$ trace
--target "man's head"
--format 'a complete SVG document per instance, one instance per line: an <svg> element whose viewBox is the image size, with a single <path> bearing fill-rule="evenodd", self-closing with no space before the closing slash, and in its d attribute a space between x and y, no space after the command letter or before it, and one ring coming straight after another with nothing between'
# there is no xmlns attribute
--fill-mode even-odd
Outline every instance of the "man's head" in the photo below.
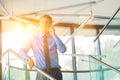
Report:
<svg viewBox="0 0 120 80"><path fill-rule="evenodd" d="M40 31L44 34L50 33L49 32L49 27L51 27L52 23L52 18L48 15L44 15L40 17Z"/></svg>

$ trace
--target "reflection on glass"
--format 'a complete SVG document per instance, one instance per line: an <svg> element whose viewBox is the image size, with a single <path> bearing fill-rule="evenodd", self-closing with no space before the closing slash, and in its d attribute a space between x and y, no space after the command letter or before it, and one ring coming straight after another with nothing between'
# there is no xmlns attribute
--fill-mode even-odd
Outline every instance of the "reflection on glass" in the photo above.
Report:
<svg viewBox="0 0 120 80"><path fill-rule="evenodd" d="M92 58L90 58L90 61L93 63L90 63L91 74L90 75L91 80L120 80L120 72L118 72L109 68L110 67L107 67L104 65L100 63L96 60L95 60Z"/></svg>
<svg viewBox="0 0 120 80"><path fill-rule="evenodd" d="M120 23L120 8L119 8L117 13L116 14L105 29L101 34L97 40L95 41L96 53L98 55L104 55L107 57L101 57L103 58L98 57L98 59L100 59L105 62L115 67L119 67L120 65L118 64L120 60L119 56L120 58L120 25L119 27Z"/></svg>

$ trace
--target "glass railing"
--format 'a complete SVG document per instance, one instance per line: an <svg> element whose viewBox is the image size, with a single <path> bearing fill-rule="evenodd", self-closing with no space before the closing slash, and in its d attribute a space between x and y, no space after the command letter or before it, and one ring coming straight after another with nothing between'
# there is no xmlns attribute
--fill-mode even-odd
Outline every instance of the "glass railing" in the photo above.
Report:
<svg viewBox="0 0 120 80"><path fill-rule="evenodd" d="M99 55L97 56L94 56L94 58L95 58L100 61L101 61L101 63L97 62L99 61L96 62L96 60L90 59L90 62L93 62L91 63L90 64L91 69L98 69L98 72L95 72L91 73L92 78L90 79L93 80L120 80L120 76L119 72L120 64L119 65L120 57L119 59L120 55L120 7L119 7L111 18L108 22L104 27L100 33L99 33L97 37L94 41L95 45L95 51L96 55ZM103 64L100 64L103 63L104 63L109 65L109 66L104 66ZM97 57L100 56L102 55L106 55L103 57ZM111 67L112 67L115 68L113 69L112 70ZM114 70L115 69L115 70L114 72Z"/></svg>
<svg viewBox="0 0 120 80"><path fill-rule="evenodd" d="M90 80L120 80L120 71L117 69L120 69L120 67L116 67L116 68L111 66L111 65L108 64L100 60L93 56L89 56L90 65L90 69L92 70L96 70L96 71L91 72L90 76Z"/></svg>
<svg viewBox="0 0 120 80"><path fill-rule="evenodd" d="M36 77L35 76L37 72L42 76L43 76L47 79L52 80L56 80L56 79L46 73L35 66L33 66L33 69L35 70L29 70L27 67L27 61L26 61L20 57L17 53L10 49L8 50L3 54L2 60L2 64L3 68L2 66L3 72L2 70L3 74L3 80L35 80Z"/></svg>
<svg viewBox="0 0 120 80"><path fill-rule="evenodd" d="M61 63L65 62L63 63L67 65L68 66L62 66L62 68L63 80L76 80L74 79L78 80L82 79L83 80L91 80L91 72L96 72L97 70L96 68L92 69L91 70L91 66L89 67L90 64L88 64L92 62L93 61L89 60L89 56L88 55L78 54L65 54L63 55L59 55L59 57L64 59L64 58L66 59L61 61L64 61ZM27 66L27 64L23 63L23 61L16 56L12 53L16 53L12 50L7 50L6 53L3 54L2 62L4 62L3 67L3 80L35 80L37 71L33 68L31 71ZM72 57L76 57L76 70L72 69ZM47 76L45 75L41 73L43 76ZM106 57L104 56L99 56L102 57ZM53 80L55 79L51 79L49 80ZM95 54L94 56L96 56Z"/></svg>
<svg viewBox="0 0 120 80"><path fill-rule="evenodd" d="M88 59L89 61L88 55L80 54L63 54L58 56L61 58L59 59L63 59L65 59L61 61L61 60L60 61L60 65L61 63L62 68L61 68L63 76L63 80L81 80L79 79L86 80L90 80L90 76L89 73L90 75L89 67L89 63ZM73 62L72 58L75 58L75 62L73 65L72 61Z"/></svg>
<svg viewBox="0 0 120 80"><path fill-rule="evenodd" d="M62 65L66 64L65 65L67 66L62 66L61 71L62 69L63 79L64 80L81 80L79 79L86 80L90 80L90 72L91 72L89 68L89 57L88 55L78 54L62 54L58 56L63 59L60 63ZM35 80L37 71L33 68L31 71L27 66L27 64L23 63L23 60L19 59L17 55L12 53L17 53L12 50L8 50L3 54L2 61L3 63L4 61L3 66L3 80ZM72 57L76 57L76 69L73 69L72 64ZM47 77L51 80L55 80L50 78L48 74ZM43 72L41 73L41 70L40 73L42 74L45 76L47 76L43 74Z"/></svg>
<svg viewBox="0 0 120 80"><path fill-rule="evenodd" d="M111 65L115 67L120 66L119 62L120 60L119 56L120 58L120 7L119 7L113 16L112 18L111 16L111 18L107 24L106 24L101 32L95 40L95 51L96 55L104 55L107 57L103 57L99 58L101 57L95 57L98 59Z"/></svg>

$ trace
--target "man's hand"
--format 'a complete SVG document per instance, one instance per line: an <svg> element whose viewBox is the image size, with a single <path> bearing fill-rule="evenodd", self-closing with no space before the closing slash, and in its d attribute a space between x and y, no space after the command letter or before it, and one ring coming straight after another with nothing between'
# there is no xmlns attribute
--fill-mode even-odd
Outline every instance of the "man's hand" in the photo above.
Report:
<svg viewBox="0 0 120 80"><path fill-rule="evenodd" d="M34 65L34 62L32 58L30 57L28 60L29 67L31 70Z"/></svg>
<svg viewBox="0 0 120 80"><path fill-rule="evenodd" d="M49 30L50 34L55 34L55 29L52 27L50 27Z"/></svg>

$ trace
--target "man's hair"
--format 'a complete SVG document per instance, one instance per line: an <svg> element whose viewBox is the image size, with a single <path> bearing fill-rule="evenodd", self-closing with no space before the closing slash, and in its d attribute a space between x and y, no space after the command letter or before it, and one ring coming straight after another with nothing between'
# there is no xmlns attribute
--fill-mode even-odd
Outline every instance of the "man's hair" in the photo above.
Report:
<svg viewBox="0 0 120 80"><path fill-rule="evenodd" d="M43 18L47 18L51 20L52 22L52 17L46 14L44 16L43 14L40 18L40 20Z"/></svg>

